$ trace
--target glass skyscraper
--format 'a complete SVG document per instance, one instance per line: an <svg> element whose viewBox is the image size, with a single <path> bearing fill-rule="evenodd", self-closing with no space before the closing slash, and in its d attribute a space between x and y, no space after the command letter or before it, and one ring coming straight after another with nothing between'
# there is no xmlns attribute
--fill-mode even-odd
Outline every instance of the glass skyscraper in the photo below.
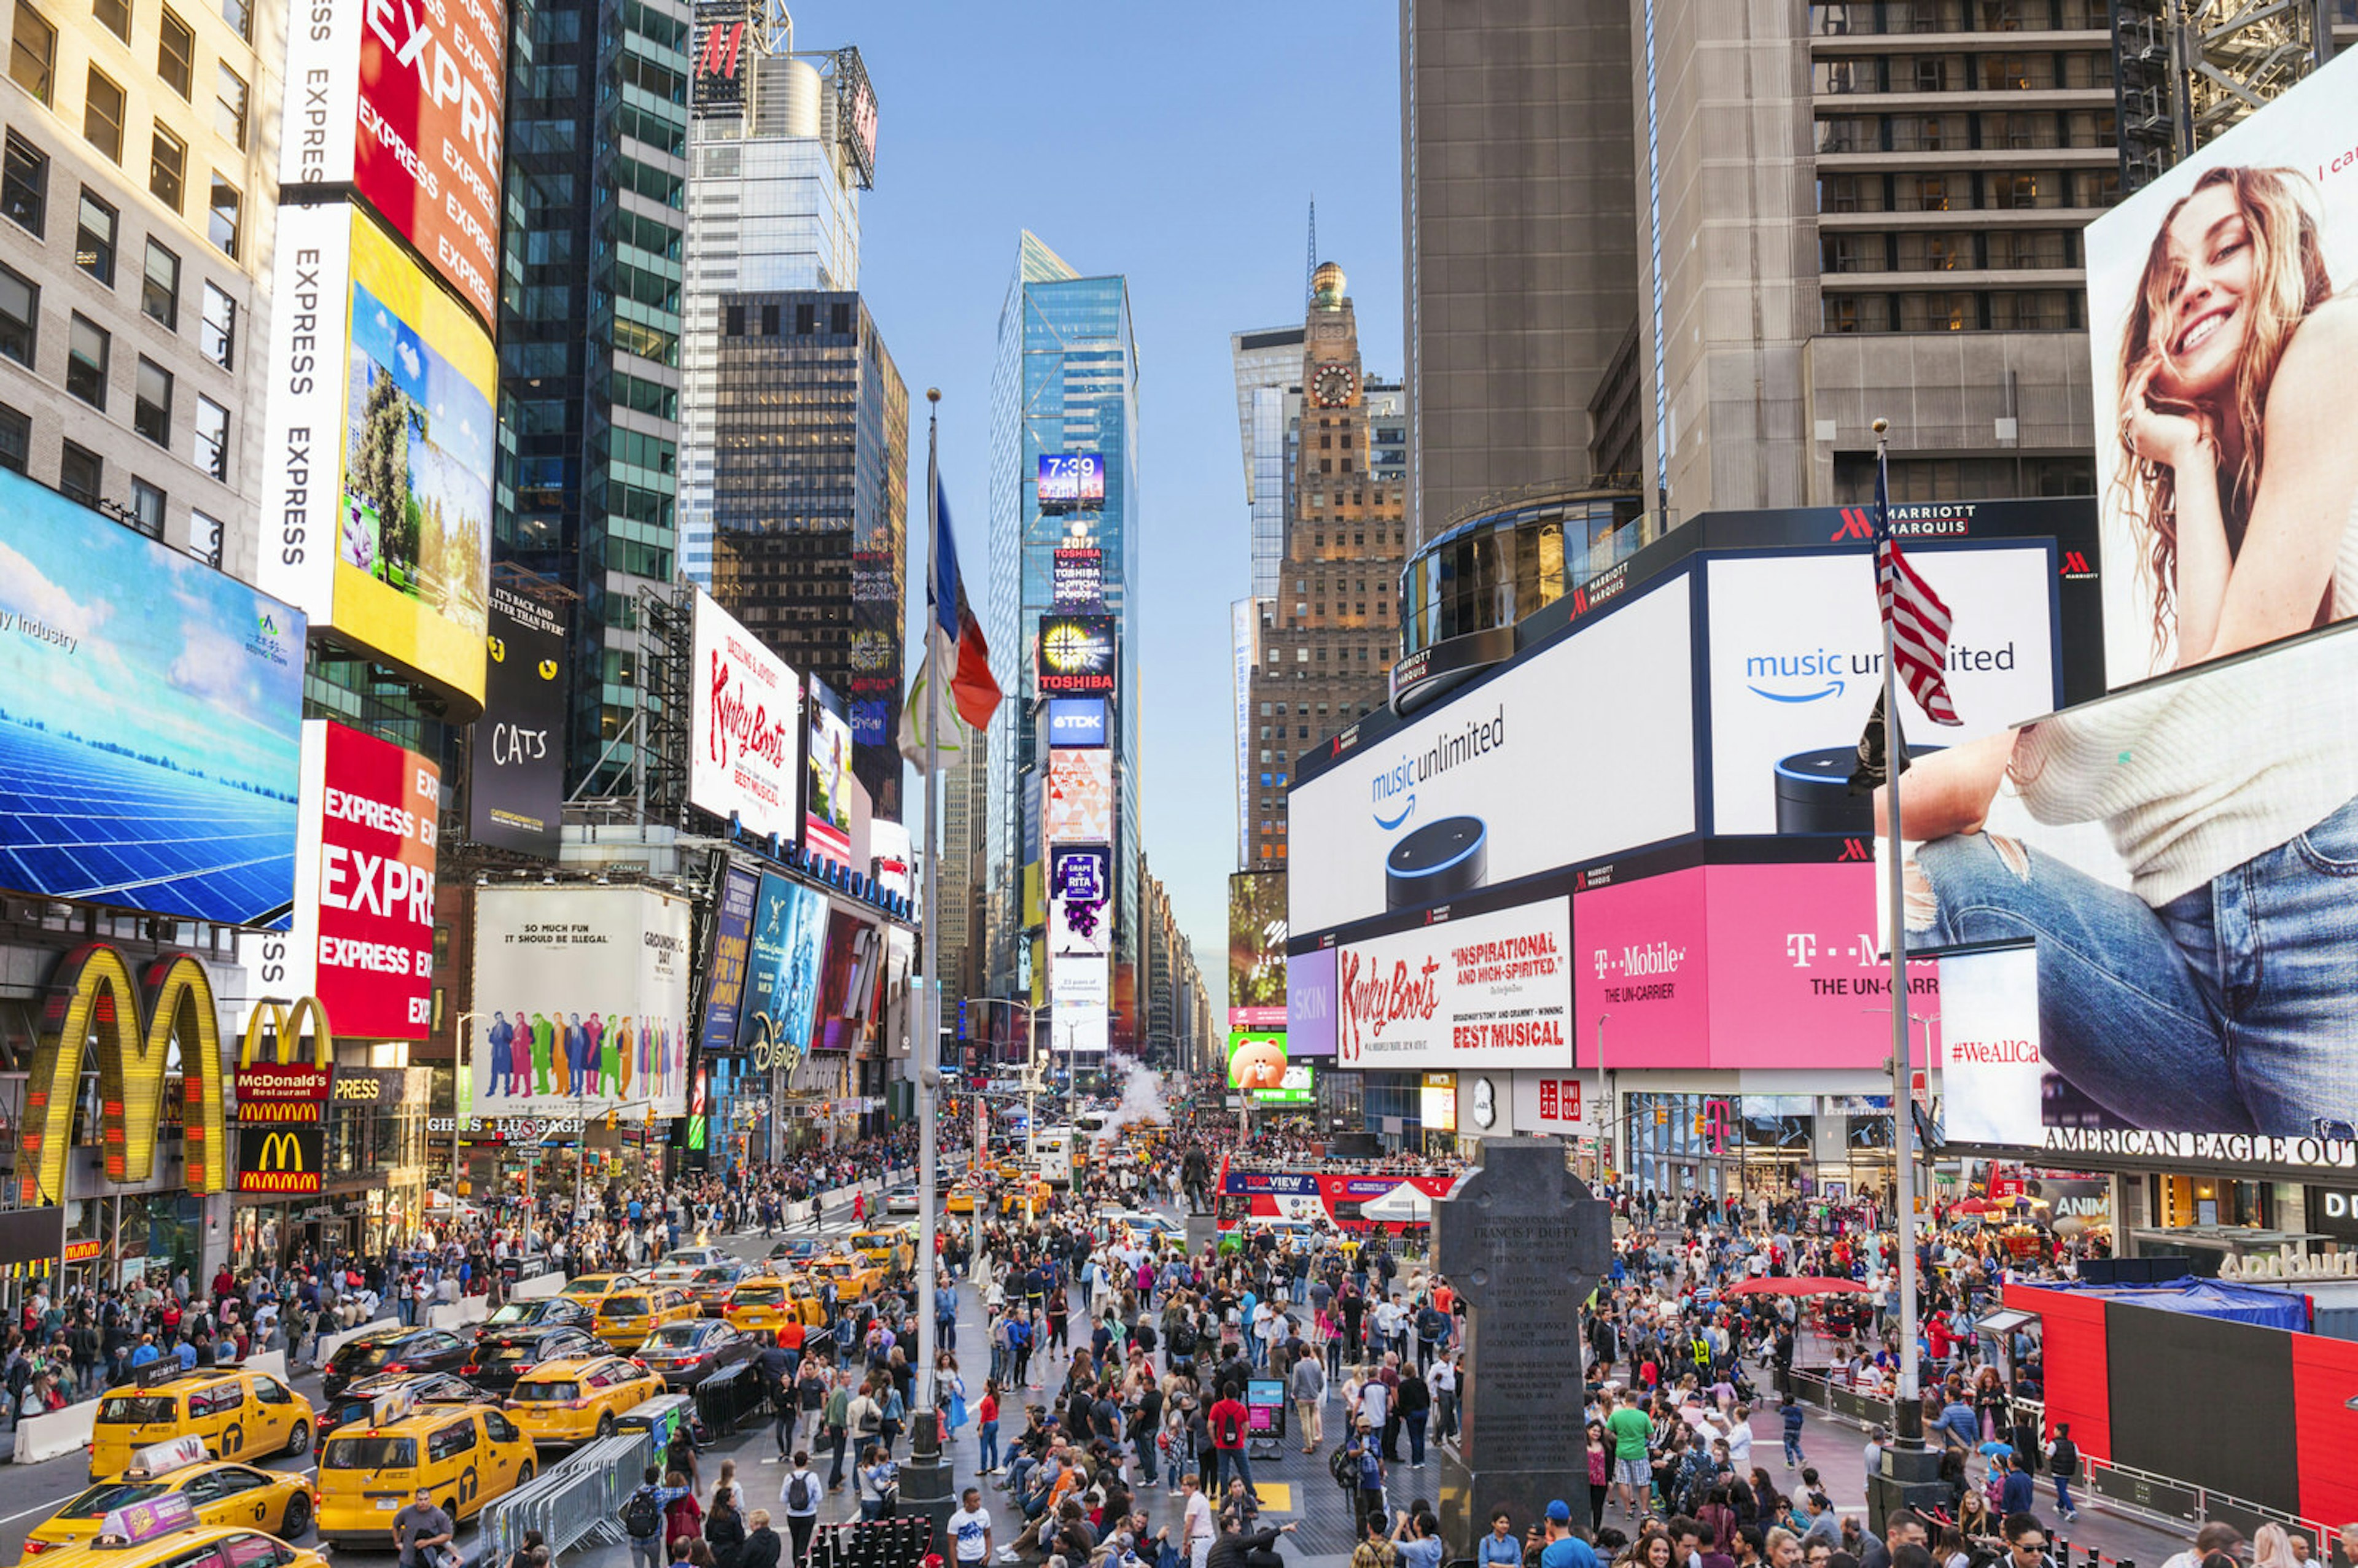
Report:
<svg viewBox="0 0 2358 1568"><path fill-rule="evenodd" d="M580 0L519 0L511 10L500 345L499 446L494 499L495 555L573 591L568 779L578 782L628 726L637 704L637 589L669 590L675 573L680 321L692 6L665 0L627 0L612 8ZM619 784L634 758L627 743L605 755L600 785Z"/></svg>
<svg viewBox="0 0 2358 1568"><path fill-rule="evenodd" d="M1087 543L1102 551L1105 609L1118 622L1119 655L1111 741L1116 754L1115 891L1112 996L1114 1042L1138 1038L1144 1030L1139 989L1141 827L1137 777L1141 718L1137 678L1139 549L1138 365L1126 278L1120 276L1084 276L1026 231L1001 315L990 399L989 497L990 579L986 626L995 675L1006 695L990 731L986 907L990 994L1018 995L1020 954L1028 950L1022 893L1026 783L1044 765L1035 722L1033 648L1039 619L1052 605L1052 553L1085 524ZM1105 497L1098 511L1042 514L1035 482L1040 455L1092 452L1104 460Z"/></svg>

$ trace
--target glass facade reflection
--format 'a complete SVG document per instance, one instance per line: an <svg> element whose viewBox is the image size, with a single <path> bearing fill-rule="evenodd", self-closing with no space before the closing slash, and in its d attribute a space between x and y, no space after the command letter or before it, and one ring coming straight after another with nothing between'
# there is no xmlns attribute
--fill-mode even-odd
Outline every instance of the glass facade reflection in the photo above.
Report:
<svg viewBox="0 0 2358 1568"><path fill-rule="evenodd" d="M1419 550L1401 571L1402 654L1412 654L1451 638L1515 624L1635 552L1640 542L1642 497L1630 491L1585 491L1529 501L1476 514L1456 524Z"/></svg>
<svg viewBox="0 0 2358 1568"><path fill-rule="evenodd" d="M1723 1095L1634 1092L1621 1096L1616 1136L1628 1184L1636 1190L1776 1200L1788 1195L1853 1197L1886 1190L1891 1179L1888 1097L1823 1097L1809 1095Z"/></svg>

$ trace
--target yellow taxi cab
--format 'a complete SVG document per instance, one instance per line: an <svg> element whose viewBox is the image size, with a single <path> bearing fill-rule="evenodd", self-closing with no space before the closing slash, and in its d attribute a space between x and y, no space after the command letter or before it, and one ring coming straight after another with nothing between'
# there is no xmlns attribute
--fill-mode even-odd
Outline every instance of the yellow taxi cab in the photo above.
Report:
<svg viewBox="0 0 2358 1568"><path fill-rule="evenodd" d="M559 1292L560 1296L585 1303L594 1308L608 1296L618 1292L641 1289L645 1281L642 1276L630 1273L598 1273L579 1276L568 1282Z"/></svg>
<svg viewBox="0 0 2358 1568"><path fill-rule="evenodd" d="M889 1273L902 1273L913 1266L914 1251L906 1230L894 1227L853 1232L848 1238L848 1249L852 1253Z"/></svg>
<svg viewBox="0 0 2358 1568"><path fill-rule="evenodd" d="M964 1182L951 1187L944 1200L945 1213L970 1215L976 1212L979 1197L977 1188Z"/></svg>
<svg viewBox="0 0 2358 1568"><path fill-rule="evenodd" d="M633 1351L657 1328L667 1323L694 1320L701 1315L701 1306L686 1288L652 1286L609 1294L600 1302L593 1320L592 1334L618 1351Z"/></svg>
<svg viewBox="0 0 2358 1568"><path fill-rule="evenodd" d="M54 1514L28 1532L23 1552L29 1557L89 1541L100 1536L105 1520L118 1510L169 1496L189 1504L194 1523L262 1530L283 1538L301 1536L309 1527L313 1508L308 1483L301 1473L270 1471L234 1462L207 1460L200 1438L184 1437L141 1450L121 1477L94 1484L65 1502Z"/></svg>
<svg viewBox="0 0 2358 1568"><path fill-rule="evenodd" d="M1016 1180L1002 1187L999 1195L1000 1210L1002 1215L1013 1215L1020 1209L1024 1210L1027 1217L1037 1217L1046 1210L1053 1190L1050 1184L1044 1180L1033 1178L1027 1180Z"/></svg>
<svg viewBox="0 0 2358 1568"><path fill-rule="evenodd" d="M75 1568L328 1568L328 1559L319 1552L299 1549L255 1528L203 1523L187 1499L176 1494L162 1494L146 1501L125 1504L103 1515L91 1537L40 1552L40 1563Z"/></svg>
<svg viewBox="0 0 2358 1568"><path fill-rule="evenodd" d="M788 1297L795 1306L802 1323L808 1328L824 1328L828 1321L827 1310L817 1281L807 1275L797 1274L787 1281Z"/></svg>
<svg viewBox="0 0 2358 1568"><path fill-rule="evenodd" d="M511 1392L505 1410L514 1424L536 1444L560 1444L582 1442L612 1434L619 1417L637 1405L667 1391L663 1376L620 1357L607 1356L543 1362L520 1379Z"/></svg>
<svg viewBox="0 0 2358 1568"><path fill-rule="evenodd" d="M858 1299L883 1282L884 1271L862 1257L851 1254L835 1253L810 1260L805 1271L813 1281L833 1282L838 1302L848 1303Z"/></svg>
<svg viewBox="0 0 2358 1568"><path fill-rule="evenodd" d="M96 1411L89 1451L89 1480L114 1477L130 1466L135 1451L185 1435L200 1439L207 1455L222 1458L256 1457L280 1452L297 1454L307 1452L316 1425L313 1406L277 1377L232 1363L184 1372L175 1364L158 1362L142 1369L134 1384L104 1394Z"/></svg>
<svg viewBox="0 0 2358 1568"><path fill-rule="evenodd" d="M733 1326L745 1333L774 1333L790 1323L800 1325L803 1322L797 1303L789 1293L789 1281L775 1275L749 1275L732 1285L721 1303L721 1317Z"/></svg>
<svg viewBox="0 0 2358 1568"><path fill-rule="evenodd" d="M328 1543L389 1546L394 1516L425 1487L454 1522L466 1519L534 1476L537 1455L533 1443L506 1412L489 1404L468 1406L438 1405L402 1412L397 1400L387 1422L341 1428L320 1446L316 1515L319 1538Z"/></svg>

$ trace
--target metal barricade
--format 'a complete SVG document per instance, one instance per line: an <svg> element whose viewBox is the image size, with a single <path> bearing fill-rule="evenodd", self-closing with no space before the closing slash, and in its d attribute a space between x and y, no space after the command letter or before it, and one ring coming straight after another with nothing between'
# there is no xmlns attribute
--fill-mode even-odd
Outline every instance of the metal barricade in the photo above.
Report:
<svg viewBox="0 0 2358 1568"><path fill-rule="evenodd" d="M705 1433L715 1438L730 1432L750 1413L762 1410L766 1402L763 1389L752 1363L743 1363L705 1379L692 1390L698 1418Z"/></svg>
<svg viewBox="0 0 2358 1568"><path fill-rule="evenodd" d="M817 1527L811 1545L807 1568L917 1568L933 1547L931 1520L919 1514L872 1521L857 1521Z"/></svg>
<svg viewBox="0 0 2358 1568"><path fill-rule="evenodd" d="M617 1516L623 1503L643 1483L644 1472L654 1457L649 1433L638 1432L596 1440L580 1447L523 1487L493 1502L482 1512L481 1552L486 1562L502 1563L522 1547L527 1530L538 1530L553 1558L584 1542L616 1545L625 1540Z"/></svg>

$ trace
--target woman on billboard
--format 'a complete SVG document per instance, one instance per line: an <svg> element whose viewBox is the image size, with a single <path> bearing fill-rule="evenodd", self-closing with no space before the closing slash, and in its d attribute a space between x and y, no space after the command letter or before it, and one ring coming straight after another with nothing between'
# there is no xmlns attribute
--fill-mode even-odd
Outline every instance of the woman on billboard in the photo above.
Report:
<svg viewBox="0 0 2358 1568"><path fill-rule="evenodd" d="M2223 166L2207 170L2169 211L2151 242L2118 348L2121 394L2112 502L2127 525L2152 601L2149 673L2192 665L2358 613L2358 444L2346 439L2347 373L2358 343L2358 303L2335 296L2322 251L2315 187L2293 168ZM2115 685L2135 677L2115 670Z"/></svg>

